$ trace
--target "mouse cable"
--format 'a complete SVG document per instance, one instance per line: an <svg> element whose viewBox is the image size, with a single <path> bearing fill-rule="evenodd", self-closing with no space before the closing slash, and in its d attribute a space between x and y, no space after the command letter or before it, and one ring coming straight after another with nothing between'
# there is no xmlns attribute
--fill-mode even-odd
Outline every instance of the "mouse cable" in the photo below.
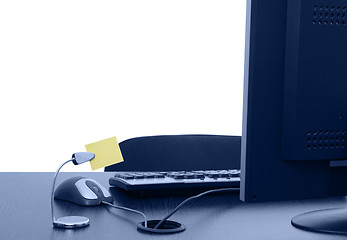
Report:
<svg viewBox="0 0 347 240"><path fill-rule="evenodd" d="M222 189L217 189L206 191L197 195L193 196L188 198L182 202L172 211L161 220L154 228L155 229L159 228L162 224L178 210L185 204L189 201L200 197L208 194L213 193L227 191L238 191L241 189L239 188L220 188Z"/></svg>
<svg viewBox="0 0 347 240"><path fill-rule="evenodd" d="M106 205L110 206L114 208L128 211L142 215L144 219L145 227L147 227L147 219L145 215L145 214L140 211L125 207L115 205L105 201L100 202Z"/></svg>

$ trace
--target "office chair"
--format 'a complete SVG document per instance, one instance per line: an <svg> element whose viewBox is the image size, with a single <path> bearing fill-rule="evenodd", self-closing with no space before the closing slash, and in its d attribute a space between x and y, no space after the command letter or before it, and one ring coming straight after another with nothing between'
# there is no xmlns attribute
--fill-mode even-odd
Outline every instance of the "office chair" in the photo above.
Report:
<svg viewBox="0 0 347 240"><path fill-rule="evenodd" d="M186 171L210 169L208 170L229 169L240 169L241 136L203 135L163 135L161 136L155 136L139 137L126 140L119 144L124 160L124 162L106 167L104 171L178 171L182 170Z"/></svg>

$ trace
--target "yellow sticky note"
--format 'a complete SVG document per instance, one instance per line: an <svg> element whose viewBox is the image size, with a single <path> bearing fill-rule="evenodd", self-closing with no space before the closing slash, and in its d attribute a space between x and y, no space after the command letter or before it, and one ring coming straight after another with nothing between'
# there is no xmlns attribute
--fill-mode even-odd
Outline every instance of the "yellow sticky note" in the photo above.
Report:
<svg viewBox="0 0 347 240"><path fill-rule="evenodd" d="M112 137L104 140L89 144L85 145L87 151L95 154L95 158L92 160L90 162L92 170L93 170L105 167L122 162L124 161L117 141L116 137Z"/></svg>

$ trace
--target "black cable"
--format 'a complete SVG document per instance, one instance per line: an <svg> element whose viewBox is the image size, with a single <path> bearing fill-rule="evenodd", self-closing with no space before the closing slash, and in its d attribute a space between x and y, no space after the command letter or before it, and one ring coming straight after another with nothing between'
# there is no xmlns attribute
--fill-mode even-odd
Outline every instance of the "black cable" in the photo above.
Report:
<svg viewBox="0 0 347 240"><path fill-rule="evenodd" d="M161 220L154 228L155 229L157 229L159 227L180 208L186 203L191 200L195 199L208 194L211 193L226 191L238 191L241 189L237 188L224 188L220 189L210 190L199 194L188 198L182 202L172 211Z"/></svg>
<svg viewBox="0 0 347 240"><path fill-rule="evenodd" d="M145 227L147 227L147 219L145 215L145 214L140 211L129 208L124 207L115 205L105 201L100 202L102 203L109 206L114 207L114 208L128 211L142 215L144 219Z"/></svg>

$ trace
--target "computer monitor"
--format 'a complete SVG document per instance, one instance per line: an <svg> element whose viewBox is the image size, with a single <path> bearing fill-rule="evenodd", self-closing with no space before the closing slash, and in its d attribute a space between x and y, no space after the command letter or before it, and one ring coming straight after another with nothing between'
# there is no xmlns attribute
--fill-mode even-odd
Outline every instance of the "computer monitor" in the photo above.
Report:
<svg viewBox="0 0 347 240"><path fill-rule="evenodd" d="M247 0L247 11L244 99L241 159L241 200L251 202L326 197L347 194L347 168L342 160L347 159L347 27L347 1L336 0ZM330 229L319 228L323 217L316 214L297 224L293 218L293 225L311 230L325 232L344 232L340 228L333 230L339 224L332 224ZM326 218L326 213L331 216L343 215L336 212L321 211ZM307 222L316 222L317 226L306 226ZM342 219L347 223L347 212ZM347 233L347 224L344 230Z"/></svg>

